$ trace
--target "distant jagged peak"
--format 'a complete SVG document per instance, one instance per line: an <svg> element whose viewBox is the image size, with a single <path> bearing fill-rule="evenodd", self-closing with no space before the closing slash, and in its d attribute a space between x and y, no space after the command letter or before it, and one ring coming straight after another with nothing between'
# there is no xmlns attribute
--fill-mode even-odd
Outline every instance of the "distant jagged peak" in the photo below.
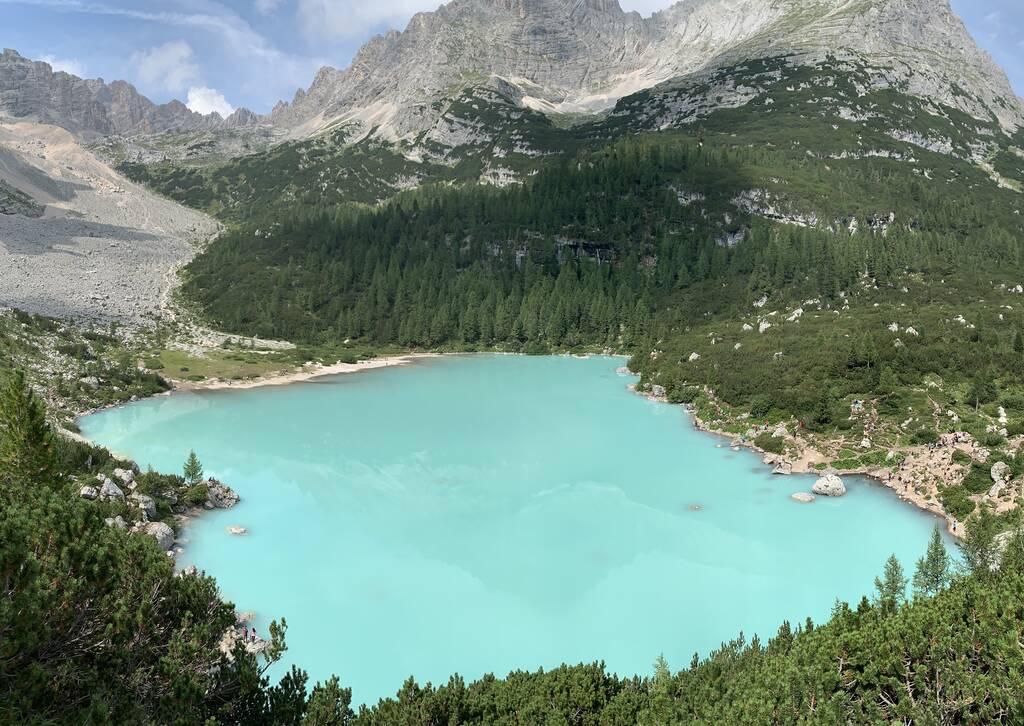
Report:
<svg viewBox="0 0 1024 726"><path fill-rule="evenodd" d="M54 71L49 63L29 59L12 49L4 49L0 59L0 114L15 118L26 118L57 126L87 137L118 135L128 136L153 134L168 131L201 131L254 125L261 122L260 117L246 109L239 109L226 120L216 113L204 115L192 111L181 101L173 100L165 104L156 104L142 94L130 83L118 79L107 84L103 79L83 79L63 71Z"/></svg>

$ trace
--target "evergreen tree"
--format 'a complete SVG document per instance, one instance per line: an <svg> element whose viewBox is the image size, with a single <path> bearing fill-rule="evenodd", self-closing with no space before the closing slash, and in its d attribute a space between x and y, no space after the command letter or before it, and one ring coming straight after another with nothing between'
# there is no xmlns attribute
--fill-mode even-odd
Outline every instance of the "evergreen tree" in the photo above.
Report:
<svg viewBox="0 0 1024 726"><path fill-rule="evenodd" d="M194 450L191 450L183 468L183 475L186 483L190 486L195 486L201 483L203 479L204 470Z"/></svg>
<svg viewBox="0 0 1024 726"><path fill-rule="evenodd" d="M6 384L0 392L0 482L7 487L14 485L33 487L52 485L58 481L53 435L47 422L43 404L28 385L23 371L17 370L10 375Z"/></svg>
<svg viewBox="0 0 1024 726"><path fill-rule="evenodd" d="M936 594L946 587L949 581L950 564L948 555L937 524L933 531L925 556L918 561L913 579L914 590L917 595L932 596Z"/></svg>
<svg viewBox="0 0 1024 726"><path fill-rule="evenodd" d="M302 726L345 726L351 723L355 715L350 706L352 694L351 689L341 688L338 676L333 676L324 684L317 683L310 696Z"/></svg>
<svg viewBox="0 0 1024 726"><path fill-rule="evenodd" d="M883 614L891 614L895 612L905 599L908 581L904 573L902 566L895 555L890 555L885 565L882 579L875 578L875 586L877 591L876 600L876 605Z"/></svg>
<svg viewBox="0 0 1024 726"><path fill-rule="evenodd" d="M1020 354L1024 353L1024 337L1019 329L1015 333L1013 344L1013 348L1014 352Z"/></svg>

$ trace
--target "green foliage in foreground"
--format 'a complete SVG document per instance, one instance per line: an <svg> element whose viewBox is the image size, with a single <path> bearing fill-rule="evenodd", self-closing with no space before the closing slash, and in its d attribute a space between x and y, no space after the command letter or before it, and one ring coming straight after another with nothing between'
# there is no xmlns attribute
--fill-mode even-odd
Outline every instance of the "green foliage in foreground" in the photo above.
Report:
<svg viewBox="0 0 1024 726"><path fill-rule="evenodd" d="M40 402L27 387L21 373L6 381L0 400L0 594L0 723L263 724L299 723L309 701L304 674L295 670L273 687L263 673L283 652L284 625L272 625L270 645L262 664L239 645L230 659L217 648L223 633L236 622L233 606L221 600L214 579L198 574L175 575L173 562L146 537L105 525L102 508L75 495L60 460L75 460L74 456L59 457ZM314 689L311 697L319 712L346 713L349 693L330 683ZM326 719L309 723L340 723Z"/></svg>
<svg viewBox="0 0 1024 726"><path fill-rule="evenodd" d="M307 692L305 674L295 668L273 687L263 673L284 651L284 626L271 626L271 644L262 664L238 646L229 660L217 647L223 632L234 624L233 607L221 600L211 577L173 573L173 563L145 537L106 526L95 503L84 502L65 486L63 471L42 482L39 472L60 467L38 402L16 375L0 398L0 446L5 467L0 501L0 723L265 724L392 726L396 724L710 724L915 722L920 723L1014 723L1024 718L1020 686L1024 660L1019 634L1024 617L1024 541L1016 536L1003 549L995 544L997 521L988 515L973 522L963 555L973 573L952 578L937 532L913 579L920 596L905 600L906 579L895 559L888 562L873 605L865 599L854 609L838 603L828 624L783 625L769 642L739 638L675 675L661 658L651 678L613 676L600 663L483 679L468 685L457 675L440 688L407 681L395 697L354 714L349 707L351 694L335 677Z"/></svg>

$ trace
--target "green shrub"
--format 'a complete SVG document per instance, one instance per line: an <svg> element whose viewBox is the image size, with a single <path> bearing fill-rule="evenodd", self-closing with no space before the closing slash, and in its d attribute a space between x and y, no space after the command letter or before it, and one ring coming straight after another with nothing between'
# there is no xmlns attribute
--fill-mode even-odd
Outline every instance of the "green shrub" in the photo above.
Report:
<svg viewBox="0 0 1024 726"><path fill-rule="evenodd" d="M992 486L993 482L991 478L991 469L990 465L986 464L973 463L968 473L963 482L963 486L965 490L972 494L979 494L987 491Z"/></svg>
<svg viewBox="0 0 1024 726"><path fill-rule="evenodd" d="M952 455L952 462L963 465L971 465L973 461L972 457L962 450L956 449Z"/></svg>
<svg viewBox="0 0 1024 726"><path fill-rule="evenodd" d="M993 432L985 434L980 441L985 446L991 448L998 447L1004 444L1006 440L1002 435Z"/></svg>
<svg viewBox="0 0 1024 726"><path fill-rule="evenodd" d="M771 432L763 432L755 438L754 443L757 447L769 453L780 454L784 453L785 449L785 445L783 440L772 436Z"/></svg>
<svg viewBox="0 0 1024 726"><path fill-rule="evenodd" d="M960 521L965 521L973 512L975 508L974 502L970 500L967 490L961 486L954 486L947 488L940 492L939 498L945 510L950 514Z"/></svg>
<svg viewBox="0 0 1024 726"><path fill-rule="evenodd" d="M772 400L769 396L762 394L754 397L750 403L750 412L751 416L758 419L762 419L767 417L773 408L773 404Z"/></svg>
<svg viewBox="0 0 1024 726"><path fill-rule="evenodd" d="M207 501L208 495L208 489L206 483L199 483L189 488L184 495L184 501L191 506L201 506Z"/></svg>
<svg viewBox="0 0 1024 726"><path fill-rule="evenodd" d="M165 368L163 361L158 358L154 357L150 357L143 360L144 367L148 370L161 370Z"/></svg>
<svg viewBox="0 0 1024 726"><path fill-rule="evenodd" d="M930 428L922 428L914 432L911 440L916 445L924 445L936 443L938 441L939 437L936 431Z"/></svg>

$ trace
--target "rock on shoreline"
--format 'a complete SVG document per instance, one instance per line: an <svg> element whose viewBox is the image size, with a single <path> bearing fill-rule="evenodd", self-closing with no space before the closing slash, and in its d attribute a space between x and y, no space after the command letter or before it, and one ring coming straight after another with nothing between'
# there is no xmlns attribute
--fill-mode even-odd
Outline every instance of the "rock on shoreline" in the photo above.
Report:
<svg viewBox="0 0 1024 726"><path fill-rule="evenodd" d="M845 495L847 491L842 479L837 475L833 473L829 473L817 480L811 489L815 494L832 497L839 497Z"/></svg>

